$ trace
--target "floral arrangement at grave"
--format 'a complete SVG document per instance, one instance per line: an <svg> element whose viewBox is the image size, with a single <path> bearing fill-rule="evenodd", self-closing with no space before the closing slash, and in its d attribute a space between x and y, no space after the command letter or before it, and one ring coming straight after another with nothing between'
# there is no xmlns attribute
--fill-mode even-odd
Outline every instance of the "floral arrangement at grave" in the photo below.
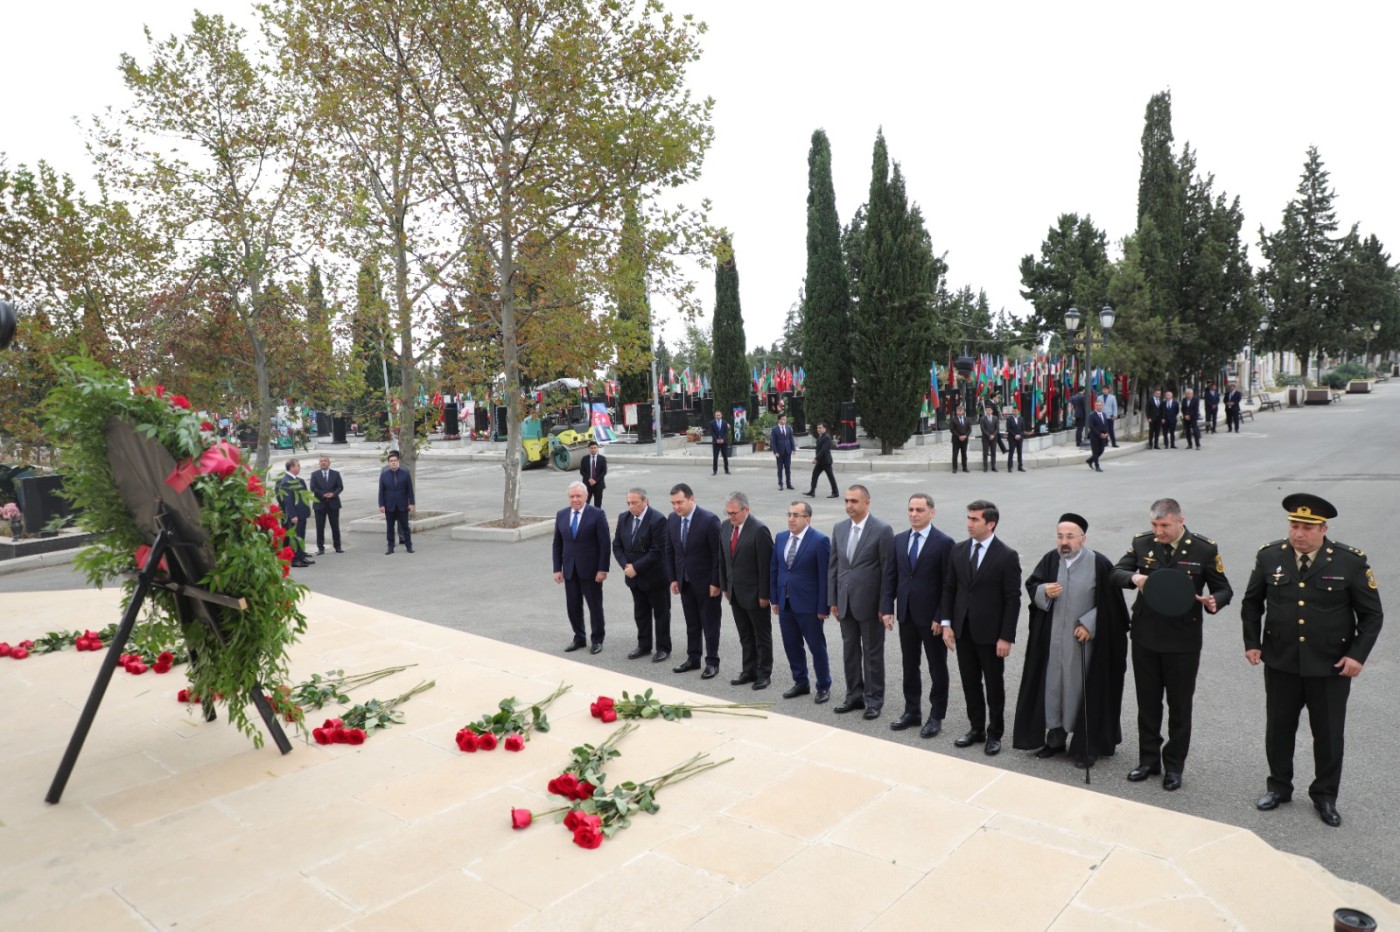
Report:
<svg viewBox="0 0 1400 932"><path fill-rule="evenodd" d="M82 510L77 523L96 536L74 563L98 587L123 579L128 605L135 586L132 571L144 565L149 543L138 529L117 486L107 454L105 435L109 418L121 418L165 449L177 465L165 481L176 493L190 488L200 504L199 519L213 554L212 570L194 584L210 591L245 599L247 610L224 612L222 623L229 640L221 644L209 626L196 622L183 629L177 619L173 593L154 587L132 637L138 654L153 657L181 642L194 658L188 669L190 695L227 697L228 719L259 747L263 736L247 711L247 699L260 683L280 683L287 677L287 651L307 625L298 605L307 589L288 578L293 549L283 545L280 510L234 444L218 439L213 425L192 413L188 400L159 386L134 388L122 377L90 359L74 357L61 364L61 380L45 404L46 431L57 440L65 471L65 495Z"/></svg>
<svg viewBox="0 0 1400 932"><path fill-rule="evenodd" d="M494 750L501 742L508 751L522 751L532 731L549 732L550 725L544 709L570 689L570 685L562 684L546 698L523 708L513 696L500 700L497 712L483 714L478 720L463 727L456 733L455 740L460 750L471 753Z"/></svg>
<svg viewBox="0 0 1400 932"><path fill-rule="evenodd" d="M616 730L606 739L597 746L586 744L573 748L571 752L571 760L558 777L550 780L547 788L549 793L572 800L581 801L592 797L597 787L605 784L606 774L604 768L608 761L621 755L615 746L624 738L639 727L635 722L629 722Z"/></svg>
<svg viewBox="0 0 1400 932"><path fill-rule="evenodd" d="M757 712L771 709L773 702L739 703L664 703L653 697L653 690L649 688L644 692L633 696L624 690L620 701L607 696L601 696L589 706L591 715L606 724L622 719L627 720L660 718L667 721L676 721L691 717L696 712L746 717L767 718Z"/></svg>
<svg viewBox="0 0 1400 932"><path fill-rule="evenodd" d="M414 696L435 686L435 681L426 681L393 699L386 701L371 699L367 703L357 704L344 713L342 718L327 719L320 729L313 729L313 739L319 744L345 743L357 745L362 744L366 737L375 731L404 723L404 714L396 708L408 701Z"/></svg>

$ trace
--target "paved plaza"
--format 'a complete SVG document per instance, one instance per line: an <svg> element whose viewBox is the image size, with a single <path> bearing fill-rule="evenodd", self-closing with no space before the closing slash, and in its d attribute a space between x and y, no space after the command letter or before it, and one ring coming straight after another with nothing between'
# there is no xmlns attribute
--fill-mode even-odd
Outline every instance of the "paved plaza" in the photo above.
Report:
<svg viewBox="0 0 1400 932"><path fill-rule="evenodd" d="M824 928L929 928L932 916L968 928L994 917L1006 928L1323 928L1338 905L1367 909L1387 928L1399 919L1400 861L1392 855L1400 818L1390 781L1400 768L1395 736L1397 635L1385 630L1350 698L1340 829L1325 828L1304 799L1267 814L1252 807L1264 784L1262 675L1244 661L1237 607L1255 551L1287 530L1279 499L1293 490L1321 493L1340 509L1331 536L1366 551L1386 600L1400 577L1400 557L1388 548L1400 469L1400 439L1375 427L1400 416L1400 391L1388 384L1331 406L1259 414L1239 435L1207 435L1203 450L1150 451L1126 443L1097 475L1064 447L1035 455L1026 473L950 474L937 443L890 459L854 458L838 466L838 481L867 484L876 514L900 529L907 495L927 490L939 505L935 524L960 540L966 502L987 497L1002 509L999 537L1019 551L1024 572L1053 544L1055 518L1070 509L1089 518L1088 545L1117 559L1159 496L1180 499L1190 531L1217 540L1237 602L1207 621L1192 746L1181 792L1122 779L1136 761L1133 691L1126 689L1120 752L1094 768L1092 786L1062 757L1045 761L1008 749L995 759L951 746L966 720L955 675L945 733L930 741L888 731L889 714L869 723L779 695L789 682L782 663L767 694L727 685L738 672L738 642L726 611L716 680L624 658L635 642L630 599L617 573L605 584L608 635L604 652L581 661L561 653L569 638L561 588L551 582L548 536L510 545L455 541L446 528L419 533L416 553L385 556L382 534L347 533L347 549L297 573L312 588L310 636L293 651L295 676L339 666L367 669L413 657L440 686L407 706L408 723L357 748L301 746L283 759L222 727L194 723L173 699L177 679L118 675L62 805L40 802L96 667L96 655L69 653L0 664L7 778L0 789L0 914L42 928L322 927L429 928L457 922L478 902L473 927L763 927L796 921ZM619 776L638 777L704 749L735 763L663 794L661 812L587 853L550 824L511 834L505 816L511 805L545 806L542 784L576 743L601 737L586 700L653 683L664 697L777 702L770 720L651 723L624 750ZM768 454L736 456L732 475L712 477L707 448L655 458L614 447L605 508L615 520L628 486L644 486L663 510L671 484L690 482L702 507L719 512L727 490L748 492L755 516L777 531L791 493L777 490ZM91 593L67 565L0 575L0 640L116 621L112 592ZM468 758L453 748L452 733L505 695L544 693L562 678L574 684L554 732L519 755ZM500 467L488 452L437 445L417 467L419 509L499 517ZM375 514L372 450L324 447L346 476L346 520ZM563 506L568 475L538 470L524 475L524 512L545 515ZM816 498L814 526L826 532L843 515L839 501ZM886 667L898 694L899 647L889 638ZM1311 776L1306 724L1300 731L1299 775ZM1020 683L1020 644L1007 665L1010 696ZM810 469L798 451L793 484L805 489ZM677 603L672 634L685 630Z"/></svg>

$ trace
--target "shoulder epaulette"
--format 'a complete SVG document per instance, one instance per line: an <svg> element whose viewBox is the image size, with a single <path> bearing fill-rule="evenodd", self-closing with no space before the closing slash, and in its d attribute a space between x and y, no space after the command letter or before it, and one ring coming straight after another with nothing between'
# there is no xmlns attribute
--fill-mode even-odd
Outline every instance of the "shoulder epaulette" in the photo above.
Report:
<svg viewBox="0 0 1400 932"><path fill-rule="evenodd" d="M1328 541L1329 546L1335 549L1343 550L1351 553L1359 557L1365 558L1365 553L1362 551L1349 545L1335 541Z"/></svg>
<svg viewBox="0 0 1400 932"><path fill-rule="evenodd" d="M1288 543L1287 539L1280 539L1267 543L1259 548L1260 551L1282 546Z"/></svg>
<svg viewBox="0 0 1400 932"><path fill-rule="evenodd" d="M1146 530L1148 531L1143 531L1136 534L1134 540L1139 539L1145 536L1151 536L1154 532L1150 530Z"/></svg>

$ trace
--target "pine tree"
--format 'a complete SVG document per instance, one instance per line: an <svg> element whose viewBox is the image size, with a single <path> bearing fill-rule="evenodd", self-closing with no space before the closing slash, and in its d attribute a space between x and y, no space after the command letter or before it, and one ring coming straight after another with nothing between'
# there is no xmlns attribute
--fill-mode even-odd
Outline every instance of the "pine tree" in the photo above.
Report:
<svg viewBox="0 0 1400 932"><path fill-rule="evenodd" d="M734 407L746 405L749 399L751 382L746 356L746 343L739 294L739 281L733 249L729 241L724 241L717 257L715 282L716 300L712 331L713 347L712 370L712 385L715 409L732 425Z"/></svg>
<svg viewBox="0 0 1400 932"><path fill-rule="evenodd" d="M1106 234L1095 227L1090 216L1081 218L1076 214L1062 214L1042 242L1039 258L1026 254L1020 265L1023 298L1031 302L1034 311L1026 324L1026 333L1035 334L1062 332L1064 311L1073 306L1088 314L1095 314L1107 296L1111 267L1108 259Z"/></svg>
<svg viewBox="0 0 1400 932"><path fill-rule="evenodd" d="M841 402L850 399L852 373L851 350L851 287L841 251L841 232L832 179L830 144L824 130L813 132L809 154L809 190L807 204L807 262L802 320L802 346L806 371L805 414L812 429L820 420L832 425L837 423Z"/></svg>
<svg viewBox="0 0 1400 932"><path fill-rule="evenodd" d="M1181 261L1184 249L1183 236L1184 189L1177 162L1172 150L1171 97L1169 90L1153 95L1147 106L1143 133L1138 200L1138 225L1136 233L1139 251L1139 265L1147 287L1147 313L1164 320L1174 320L1181 307Z"/></svg>
<svg viewBox="0 0 1400 932"><path fill-rule="evenodd" d="M891 172L885 140L879 132L874 147L871 184L862 239L858 305L853 321L853 365L857 406L866 432L881 441L882 456L889 454L911 436L917 424L920 399L927 388L930 351L930 304L937 278L931 246L919 210L908 205L902 173L897 163Z"/></svg>

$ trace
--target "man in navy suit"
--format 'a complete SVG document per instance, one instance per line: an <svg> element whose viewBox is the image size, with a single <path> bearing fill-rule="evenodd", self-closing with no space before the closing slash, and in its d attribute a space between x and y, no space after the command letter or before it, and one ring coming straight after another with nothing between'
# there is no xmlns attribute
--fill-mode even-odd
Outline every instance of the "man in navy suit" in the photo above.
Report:
<svg viewBox="0 0 1400 932"><path fill-rule="evenodd" d="M950 681L947 666L947 649L936 612L940 603L946 566L955 541L932 525L935 509L932 497L925 493L917 493L908 499L908 512L911 528L894 537L896 576L896 611L903 668L904 713L890 724L891 730L900 731L921 723L921 650L928 662L930 681L930 715L920 730L920 738L931 738L939 734L947 708Z"/></svg>
<svg viewBox="0 0 1400 932"><path fill-rule="evenodd" d="M569 507L557 512L553 548L554 582L565 584L567 611L574 638L565 650L569 652L584 648L583 604L587 602L591 628L591 653L596 654L602 651L605 631L602 583L606 580L609 563L609 530L606 515L602 510L586 503L588 492L582 481L574 481L568 488Z"/></svg>
<svg viewBox="0 0 1400 932"><path fill-rule="evenodd" d="M770 610L779 617L780 632L794 681L793 687L783 693L783 698L790 699L812 693L804 644L811 652L816 681L815 702L819 704L829 701L832 682L823 623L827 617L827 577L830 554L830 540L811 526L812 509L806 502L796 501L790 504L787 513L788 530L780 533L774 543L769 575L771 589Z"/></svg>
<svg viewBox="0 0 1400 932"><path fill-rule="evenodd" d="M1167 391L1161 408L1162 428L1162 443L1164 448L1176 449L1176 436L1180 405L1171 391Z"/></svg>
<svg viewBox="0 0 1400 932"><path fill-rule="evenodd" d="M1000 513L993 503L981 499L967 505L967 527L969 538L953 547L946 569L940 611L945 645L956 653L971 729L953 743L960 749L985 742L984 752L990 756L1000 752L1005 720L1004 663L1014 644L1021 600L1021 580L1018 554L996 536Z"/></svg>
<svg viewBox="0 0 1400 932"><path fill-rule="evenodd" d="M786 415L779 415L778 423L773 429L770 436L770 445L776 458L778 489L794 489L791 474L791 461L796 448L794 435L788 424Z"/></svg>
<svg viewBox="0 0 1400 932"><path fill-rule="evenodd" d="M1200 400L1194 396L1194 390L1188 386L1185 390L1181 404L1181 413L1183 425L1183 432L1188 449L1194 447L1198 452L1200 449L1201 432L1200 425Z"/></svg>
<svg viewBox="0 0 1400 932"><path fill-rule="evenodd" d="M606 486L607 458L599 453L599 446L596 440L590 440L588 444L588 455L584 457L580 465L580 476L586 487L589 503L599 508L603 506L603 492Z"/></svg>
<svg viewBox="0 0 1400 932"><path fill-rule="evenodd" d="M717 675L719 664L718 650L721 614L719 579L720 543L720 521L716 515L698 507L692 489L682 482L672 488L670 497L673 513L667 520L666 570L672 593L680 596L687 628L687 659L673 669L677 674L699 669L703 643L705 663L701 678L708 679Z"/></svg>
<svg viewBox="0 0 1400 932"><path fill-rule="evenodd" d="M1216 433L1219 405L1221 400L1221 396L1214 382L1209 382L1203 398L1205 411L1204 418L1204 431L1210 433Z"/></svg>
<svg viewBox="0 0 1400 932"><path fill-rule="evenodd" d="M1224 399L1227 427L1227 432L1241 432L1241 410L1240 406L1242 395L1234 383L1228 383Z"/></svg>
<svg viewBox="0 0 1400 932"><path fill-rule="evenodd" d="M1103 413L1103 401L1095 399L1092 413L1090 414L1086 425L1086 429L1091 449L1091 455L1086 461L1091 468L1099 472L1103 471L1099 461L1108 443L1109 435L1107 419Z"/></svg>
<svg viewBox="0 0 1400 932"><path fill-rule="evenodd" d="M288 542L295 548L291 566L302 568L315 563L305 553L307 523L312 511L306 500L308 487L300 477L300 461L293 457L285 462L285 471L276 484L277 497L283 513L283 526L287 533Z"/></svg>
<svg viewBox="0 0 1400 932"><path fill-rule="evenodd" d="M415 501L412 478L406 471L400 469L400 461L398 451L391 451L388 455L388 468L382 471L379 480L378 509L386 517L387 555L394 553L396 539L395 530L397 525L398 539L404 542L407 552L414 553L408 517L415 509Z"/></svg>
<svg viewBox="0 0 1400 932"><path fill-rule="evenodd" d="M625 582L632 595L638 636L637 647L627 655L629 659L636 659L651 653L654 646L653 663L668 659L671 649L671 603L665 564L666 518L655 509L650 509L645 489L633 488L627 492L627 510L619 516L613 543L613 553L625 576Z"/></svg>
<svg viewBox="0 0 1400 932"><path fill-rule="evenodd" d="M729 448L730 432L727 424L720 413L716 412L714 419L710 426L710 430L712 441L712 475L717 475L719 459L723 456L725 473L730 474L729 463L730 452Z"/></svg>

